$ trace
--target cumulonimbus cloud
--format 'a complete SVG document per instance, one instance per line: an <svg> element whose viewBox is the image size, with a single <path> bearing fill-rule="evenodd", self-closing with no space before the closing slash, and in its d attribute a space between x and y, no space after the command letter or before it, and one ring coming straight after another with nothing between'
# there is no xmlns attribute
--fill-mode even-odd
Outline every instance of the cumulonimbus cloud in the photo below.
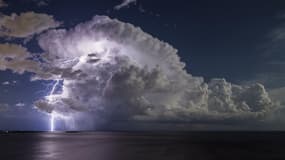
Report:
<svg viewBox="0 0 285 160"><path fill-rule="evenodd" d="M126 23L103 16L95 16L92 20L78 25L74 28L69 30L62 29L52 30L42 35L39 39L39 43L41 47L45 52L43 58L46 63L43 65L46 70L54 79L63 81L62 93L49 96L35 103L36 107L48 113L55 113L66 115L81 112L87 112L104 119L119 120L134 120L138 121L153 120L172 120L183 121L236 119L259 118L264 116L274 109L274 104L269 97L263 85L259 84L255 84L244 86L232 84L223 79L213 79L207 84L202 77L195 77L190 74L184 69L185 65L180 59L175 48L168 44L144 32L140 29L130 24Z"/></svg>
<svg viewBox="0 0 285 160"><path fill-rule="evenodd" d="M0 36L12 37L17 38L25 38L32 35L40 33L46 30L51 28L55 28L59 26L61 22L57 22L52 16L45 14L38 13L32 12L26 12L18 15L14 13L10 16L5 15L1 15L0 24Z"/></svg>

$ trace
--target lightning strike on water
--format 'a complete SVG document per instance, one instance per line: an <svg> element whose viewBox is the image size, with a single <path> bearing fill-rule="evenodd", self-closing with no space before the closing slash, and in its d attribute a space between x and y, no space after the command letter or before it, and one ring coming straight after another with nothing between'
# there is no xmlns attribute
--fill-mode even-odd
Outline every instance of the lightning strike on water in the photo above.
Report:
<svg viewBox="0 0 285 160"><path fill-rule="evenodd" d="M50 131L53 132L54 130L54 118L55 118L53 114L51 112L50 119Z"/></svg>
<svg viewBox="0 0 285 160"><path fill-rule="evenodd" d="M51 113L50 116L50 130L52 133L55 129L54 130L55 124L55 118L53 113ZM55 92L57 85L59 84L60 80L56 80L56 82L53 86L51 91L48 97L48 100L51 101L52 101L52 96Z"/></svg>

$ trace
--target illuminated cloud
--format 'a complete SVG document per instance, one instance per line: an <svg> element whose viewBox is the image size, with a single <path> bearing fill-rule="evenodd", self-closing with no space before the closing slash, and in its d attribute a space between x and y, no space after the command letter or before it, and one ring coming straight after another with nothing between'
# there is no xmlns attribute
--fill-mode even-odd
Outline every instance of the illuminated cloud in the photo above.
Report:
<svg viewBox="0 0 285 160"><path fill-rule="evenodd" d="M29 57L30 55L30 54L27 50L27 49L20 45L7 43L3 43L5 44L0 44L0 59L1 61L6 60L9 58L13 59L17 58L15 59L25 59Z"/></svg>
<svg viewBox="0 0 285 160"><path fill-rule="evenodd" d="M122 3L114 7L114 9L119 10L123 8L128 6L133 3L136 3L137 0L123 0Z"/></svg>
<svg viewBox="0 0 285 160"><path fill-rule="evenodd" d="M32 12L26 12L19 15L18 16L15 12L10 16L5 15L1 15L0 26L1 30L0 31L0 36L12 37L19 38L23 38L37 34L42 32L48 29L57 27L61 24L55 20L54 20L53 16L47 15L48 14L43 14Z"/></svg>
<svg viewBox="0 0 285 160"><path fill-rule="evenodd" d="M39 64L35 61L28 59L32 57L30 53L27 50L27 49L20 45L7 43L3 43L5 44L0 44L0 70L6 70L8 69L14 71L12 72L23 74L21 73L28 72L39 73L40 71Z"/></svg>
<svg viewBox="0 0 285 160"><path fill-rule="evenodd" d="M54 112L58 114L67 115L77 113L92 113L96 118L100 117L109 120L125 120L144 121L148 120L163 121L218 121L228 119L240 120L249 119L258 119L263 117L274 109L274 104L269 97L263 85L259 84L253 84L246 86L241 86L232 84L223 79L213 79L208 83L204 82L203 78L193 76L184 69L185 65L177 54L177 50L167 43L159 40L144 32L140 29L130 24L126 23L103 16L95 16L91 21L77 25L74 29L67 30L63 29L57 30L52 30L42 35L39 39L39 44L45 52L44 60L46 61L45 67L55 79L63 80L62 93L48 96L34 103L38 108L49 113Z"/></svg>

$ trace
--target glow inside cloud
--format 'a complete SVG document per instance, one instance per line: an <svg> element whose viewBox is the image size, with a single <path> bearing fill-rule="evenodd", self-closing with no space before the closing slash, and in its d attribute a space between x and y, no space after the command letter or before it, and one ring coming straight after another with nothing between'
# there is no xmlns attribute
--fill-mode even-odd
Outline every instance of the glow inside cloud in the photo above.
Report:
<svg viewBox="0 0 285 160"><path fill-rule="evenodd" d="M42 66L45 72L38 75L37 79L44 79L63 80L62 94L54 94L35 102L37 108L48 113L54 113L64 118L74 117L80 119L88 117L109 121L127 120L132 121L201 121L212 121L228 119L240 120L261 118L274 109L274 104L261 84L253 84L249 86L241 86L232 84L223 79L213 79L209 83L205 83L202 77L194 77L184 69L185 65L180 59L175 48L170 45L155 38L130 24L126 23L103 16L95 16L91 21L77 25L74 29L67 30L63 29L52 30L42 35L39 39L39 44L45 52L42 58L46 61Z"/></svg>

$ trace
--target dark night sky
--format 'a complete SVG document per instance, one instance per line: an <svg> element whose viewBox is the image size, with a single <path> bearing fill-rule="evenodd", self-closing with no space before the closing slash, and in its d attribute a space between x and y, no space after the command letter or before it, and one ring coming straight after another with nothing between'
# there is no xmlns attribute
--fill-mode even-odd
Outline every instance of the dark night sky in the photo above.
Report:
<svg viewBox="0 0 285 160"><path fill-rule="evenodd" d="M95 15L106 15L140 27L146 32L161 40L165 41L169 43L179 50L178 54L183 62L186 62L186 68L188 72L195 76L202 76L207 81L212 78L224 78L231 82L239 84L246 84L250 82L260 82L264 84L267 89L272 90L285 87L285 74L284 67L285 61L284 48L282 44L285 40L285 36L277 41L273 41L276 37L275 32L281 31L285 21L285 1L281 0L267 1L269 0L253 0L249 1L241 0L219 0L215 1L211 0L178 0L174 1L156 0L140 0L135 4L131 4L127 7L120 10L114 10L113 7L121 2L120 0L50 0L47 6L38 6L35 1L31 0L6 0L9 6L1 9L2 14L9 15L12 13L19 13L31 11L53 15L56 20L63 22L62 28L69 28L74 26L79 23L90 20ZM17 81L15 84L5 85L0 85L0 103L10 105L9 111L4 112L0 112L0 129L41 130L47 130L48 116L33 109L33 102L47 94L51 88L51 81L40 81L30 82L31 73L26 73L22 75L12 73L11 71L0 71L0 83ZM35 37L25 45L32 53L41 52L41 50L37 45L37 38ZM22 40L1 38L1 42L9 42L22 43ZM21 108L14 106L20 102L26 104Z"/></svg>

